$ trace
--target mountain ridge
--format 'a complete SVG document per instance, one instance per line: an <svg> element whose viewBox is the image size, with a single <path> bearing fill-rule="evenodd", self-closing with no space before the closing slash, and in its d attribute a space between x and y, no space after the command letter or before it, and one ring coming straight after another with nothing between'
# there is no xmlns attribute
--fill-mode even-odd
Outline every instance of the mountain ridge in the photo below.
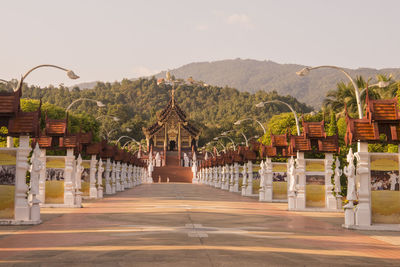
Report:
<svg viewBox="0 0 400 267"><path fill-rule="evenodd" d="M193 62L168 71L177 78L186 79L190 77L198 81L217 86L226 86L236 88L240 91L254 93L260 90L268 92L275 90L281 95L291 95L303 102L308 103L316 108L320 107L328 91L336 88L337 83L342 81L348 84L349 80L339 70L325 68L311 71L307 76L303 77L296 76L296 72L306 67L305 65L286 63L282 64L267 60L262 61L251 59L242 59L238 58L214 61ZM358 74L362 76L367 80L370 76L374 79L377 74L392 74L394 79L400 79L400 68L386 68L382 69L364 68L350 69L344 68L354 80ZM153 75L158 78L165 78L166 70Z"/></svg>

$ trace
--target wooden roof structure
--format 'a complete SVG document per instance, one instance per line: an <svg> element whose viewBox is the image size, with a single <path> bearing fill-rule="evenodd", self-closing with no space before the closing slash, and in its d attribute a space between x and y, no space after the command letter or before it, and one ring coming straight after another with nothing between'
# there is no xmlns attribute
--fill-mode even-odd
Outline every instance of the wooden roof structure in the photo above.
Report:
<svg viewBox="0 0 400 267"><path fill-rule="evenodd" d="M23 112L20 107L20 99L22 95L21 87L17 91L9 92L0 92L0 127L4 126L7 127L9 136L17 137L23 135L27 135L35 137L39 135L39 126L41 102L38 109L33 112Z"/></svg>
<svg viewBox="0 0 400 267"><path fill-rule="evenodd" d="M307 122L303 121L302 123L303 129L303 133L299 136L290 135L290 143L288 149L288 156L296 155L297 152L303 152L326 153L335 153L339 152L338 138L338 134L328 137L324 129L325 121L317 122Z"/></svg>
<svg viewBox="0 0 400 267"><path fill-rule="evenodd" d="M143 128L143 132L144 132L146 136L150 138L163 128L165 124L171 116L176 115L177 118L181 125L193 138L197 138L200 132L197 128L192 125L187 121L187 117L183 110L179 106L179 105L175 103L174 94L173 90L172 96L167 105L161 112L158 116L158 121L149 127L147 128Z"/></svg>
<svg viewBox="0 0 400 267"><path fill-rule="evenodd" d="M400 144L400 116L397 98L373 100L370 99L367 91L365 107L366 110L365 115L362 119L354 119L350 117L346 108L346 117L347 127L345 137L345 141L348 146L355 142L359 141L363 142L372 143L382 142L394 144Z"/></svg>

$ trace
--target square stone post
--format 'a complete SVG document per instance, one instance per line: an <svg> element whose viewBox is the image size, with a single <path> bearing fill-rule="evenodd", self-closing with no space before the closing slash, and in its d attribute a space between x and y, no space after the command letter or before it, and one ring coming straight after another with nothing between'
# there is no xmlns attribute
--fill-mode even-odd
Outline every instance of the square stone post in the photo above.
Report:
<svg viewBox="0 0 400 267"><path fill-rule="evenodd" d="M273 200L273 166L271 158L266 158L266 161L264 162L265 172L265 201L272 202Z"/></svg>
<svg viewBox="0 0 400 267"><path fill-rule="evenodd" d="M223 166L219 169L221 170L220 175L220 181L221 187L220 187L223 191L225 188L225 180L226 178L225 173L226 171L225 166Z"/></svg>
<svg viewBox="0 0 400 267"><path fill-rule="evenodd" d="M325 162L324 160L325 166L325 198L326 208L331 209L337 209L337 204L335 196L333 194L333 190L332 177L333 173L334 173L332 169L333 159L333 154L331 153L326 153L325 156Z"/></svg>
<svg viewBox="0 0 400 267"><path fill-rule="evenodd" d="M80 207L82 204L82 198L81 185L82 177L81 177L84 170L84 167L80 164L82 164L82 159L80 154L79 153L75 166L75 204Z"/></svg>
<svg viewBox="0 0 400 267"><path fill-rule="evenodd" d="M108 158L106 159L105 174L105 194L110 195L108 194L112 194L111 181L111 176L110 178L111 170L111 162L110 158Z"/></svg>
<svg viewBox="0 0 400 267"><path fill-rule="evenodd" d="M239 164L236 162L235 162L233 167L234 169L234 185L233 192L239 192Z"/></svg>
<svg viewBox="0 0 400 267"><path fill-rule="evenodd" d="M218 179L218 172L217 167L213 167L213 182L212 186L217 187Z"/></svg>
<svg viewBox="0 0 400 267"><path fill-rule="evenodd" d="M75 190L73 182L74 161L75 159L73 152L75 151L72 149L67 149L67 154L65 157L64 181L64 204L70 207L74 207L75 197Z"/></svg>
<svg viewBox="0 0 400 267"><path fill-rule="evenodd" d="M127 186L128 188L132 188L133 187L132 178L132 170L133 172L132 165L130 164L128 165L127 178Z"/></svg>
<svg viewBox="0 0 400 267"><path fill-rule="evenodd" d="M97 164L96 155L91 155L90 168L90 186L89 197L92 198L97 198L96 177L96 173L97 169L96 166Z"/></svg>
<svg viewBox="0 0 400 267"><path fill-rule="evenodd" d="M36 196L38 195L39 191L39 178L40 172L43 167L43 166L42 162L40 158L41 154L38 143L37 142L30 161L31 163L29 171L30 171L30 182L29 199L31 211L30 216L30 220L36 222L40 222L40 200L38 200Z"/></svg>
<svg viewBox="0 0 400 267"><path fill-rule="evenodd" d="M234 166L232 163L229 167L229 192L234 192Z"/></svg>
<svg viewBox="0 0 400 267"><path fill-rule="evenodd" d="M306 163L303 152L297 152L296 167L297 185L296 192L297 190L296 199L296 209L298 210L302 210L306 208L306 199L305 195L306 185L306 177L305 173Z"/></svg>
<svg viewBox="0 0 400 267"><path fill-rule="evenodd" d="M359 150L355 154L357 160L357 164L356 171L360 185L358 191L358 198L359 202L356 208L355 213L355 219L356 225L361 226L370 226L372 222L371 215L371 188L370 165L368 147L368 143L359 142Z"/></svg>
<svg viewBox="0 0 400 267"><path fill-rule="evenodd" d="M221 188L222 184L222 168L223 167L219 166L217 168L217 179L216 188Z"/></svg>
<svg viewBox="0 0 400 267"><path fill-rule="evenodd" d="M40 149L40 156L39 158L43 167L40 169L39 176L39 191L37 197L37 198L43 205L45 202L45 195L46 177L46 149L42 149L44 148Z"/></svg>
<svg viewBox="0 0 400 267"><path fill-rule="evenodd" d="M116 164L116 190L117 192L122 191L121 186L121 163L118 161Z"/></svg>
<svg viewBox="0 0 400 267"><path fill-rule="evenodd" d="M122 163L121 166L121 191L124 191L126 186L127 169L127 165L126 163Z"/></svg>
<svg viewBox="0 0 400 267"><path fill-rule="evenodd" d="M97 198L103 198L103 182L102 175L104 170L103 165L103 161L102 163L101 157L98 162L97 179Z"/></svg>
<svg viewBox="0 0 400 267"><path fill-rule="evenodd" d="M29 167L28 160L28 156L31 150L29 146L29 136L20 136L19 142L19 146L16 153L16 163L15 186L14 219L17 221L26 221L30 220L30 208L27 200L26 195L28 191L28 187L26 184L26 173Z"/></svg>
<svg viewBox="0 0 400 267"><path fill-rule="evenodd" d="M253 165L252 161L249 161L247 164L247 172L248 174L247 179L246 196L251 196L253 193Z"/></svg>
<svg viewBox="0 0 400 267"><path fill-rule="evenodd" d="M115 166L117 166L115 161L113 161L112 165L111 180L111 184L112 194L115 194L117 190L116 189L116 171L117 167Z"/></svg>
<svg viewBox="0 0 400 267"><path fill-rule="evenodd" d="M133 167L133 185L134 187L138 185L137 178L138 174L137 176L137 171L138 167L134 166Z"/></svg>
<svg viewBox="0 0 400 267"><path fill-rule="evenodd" d="M241 191L242 196L245 196L246 195L247 181L247 170L246 163L243 164L243 169L242 173L243 177Z"/></svg>
<svg viewBox="0 0 400 267"><path fill-rule="evenodd" d="M14 146L14 140L12 136L7 136L7 145L6 143L7 148L13 148Z"/></svg>
<svg viewBox="0 0 400 267"><path fill-rule="evenodd" d="M287 175L288 185L287 189L288 199L288 209L289 211L294 210L296 210L296 184L297 186L296 177L296 172L295 161L292 156L291 156L288 161L287 166Z"/></svg>

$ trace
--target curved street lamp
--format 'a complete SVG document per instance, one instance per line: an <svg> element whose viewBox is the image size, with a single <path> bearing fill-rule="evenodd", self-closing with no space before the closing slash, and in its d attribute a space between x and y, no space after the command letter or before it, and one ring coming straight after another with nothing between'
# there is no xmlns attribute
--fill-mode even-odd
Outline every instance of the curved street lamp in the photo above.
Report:
<svg viewBox="0 0 400 267"><path fill-rule="evenodd" d="M24 81L29 74L33 71L39 68L45 67L49 67L59 69L65 71L70 79L77 79L80 77L71 70L69 70L65 68L54 65L48 64L44 64L34 67L24 74L18 82L17 86L14 89L15 92L21 88ZM6 80L2 80L3 82Z"/></svg>
<svg viewBox="0 0 400 267"><path fill-rule="evenodd" d="M106 115L101 115L97 117L96 116L96 120L97 120L102 117L107 117L111 118L115 121L118 122L120 119L119 118L115 116L108 115L104 114Z"/></svg>
<svg viewBox="0 0 400 267"><path fill-rule="evenodd" d="M323 68L330 68L338 70L342 72L351 82L355 90L356 99L359 116L359 119L362 119L363 117L362 107L360 97L360 93L361 93L357 85L351 77L349 73L342 68L340 67L329 65L322 65L324 66L310 67L306 67L295 73L299 76L304 76L308 75L311 70L313 70Z"/></svg>
<svg viewBox="0 0 400 267"><path fill-rule="evenodd" d="M105 107L105 105L100 101L92 99L86 98L80 98L75 100L67 107L65 112L69 112L67 111L76 103L82 101L89 101L96 102L97 106L100 107Z"/></svg>
<svg viewBox="0 0 400 267"><path fill-rule="evenodd" d="M122 138L127 138L131 140L132 141L136 141L134 142L140 143L138 141L133 138L129 136L123 135L124 136L120 136L116 141L117 144Z"/></svg>
<svg viewBox="0 0 400 267"><path fill-rule="evenodd" d="M255 119L251 118L244 118L246 119L242 119L235 122L234 125L239 125L244 121L250 120L255 121L262 127L264 134L266 134L266 130L262 123L259 121Z"/></svg>
<svg viewBox="0 0 400 267"><path fill-rule="evenodd" d="M248 139L247 139L246 135L242 132L239 133L244 137L246 146L246 147L250 146L248 144L248 141L252 138ZM228 133L233 132L236 130L231 130L229 131L228 131L221 133L221 136L226 136Z"/></svg>
<svg viewBox="0 0 400 267"><path fill-rule="evenodd" d="M216 137L213 139L217 141L218 140L221 138L225 138L229 139L232 143L234 147L234 151L236 151L236 144L233 139L227 136L222 136L224 135L217 137Z"/></svg>
<svg viewBox="0 0 400 267"><path fill-rule="evenodd" d="M264 107L265 104L272 103L280 103L286 105L291 111L294 115L295 120L296 124L296 127L298 136L300 136L301 133L300 132L299 120L297 114L293 108L292 106L287 103L280 100L268 100L270 101L261 102L255 105L259 108Z"/></svg>

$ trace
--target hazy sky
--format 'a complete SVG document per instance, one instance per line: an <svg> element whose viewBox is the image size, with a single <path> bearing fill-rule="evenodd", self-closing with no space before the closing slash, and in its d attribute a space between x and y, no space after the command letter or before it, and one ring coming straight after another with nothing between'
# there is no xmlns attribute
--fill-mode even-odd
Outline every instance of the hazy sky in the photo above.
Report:
<svg viewBox="0 0 400 267"><path fill-rule="evenodd" d="M177 1L125 1L119 0L99 1L70 0L66 1L45 0L1 1L0 26L1 31L0 52L0 78L7 79L19 77L32 67L42 63L55 64L73 69L82 78L76 81L68 80L62 72L51 69L36 70L25 82L43 85L63 83L67 85L94 80L112 81L152 74L162 70L171 69L193 62L238 58L275 61L279 63L292 63L310 65L329 64L352 68L365 67L379 68L400 67L400 35L399 20L400 0L327 0L225 1L211 0L191 1L185 0Z"/></svg>

